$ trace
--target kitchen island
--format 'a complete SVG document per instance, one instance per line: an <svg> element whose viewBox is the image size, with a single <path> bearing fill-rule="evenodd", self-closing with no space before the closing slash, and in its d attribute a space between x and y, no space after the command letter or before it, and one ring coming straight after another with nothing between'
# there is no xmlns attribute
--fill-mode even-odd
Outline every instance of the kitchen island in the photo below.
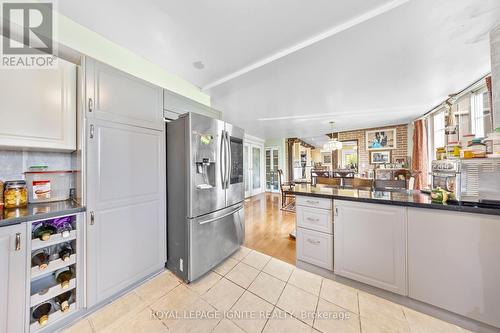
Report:
<svg viewBox="0 0 500 333"><path fill-rule="evenodd" d="M422 311L427 306L430 313L436 315L434 306L446 310L444 316L455 316L460 320L468 320L479 325L487 324L500 329L500 266L498 262L500 255L500 208L493 206L458 202L447 204L432 203L430 196L416 191L355 189L341 188L323 185L314 186L301 184L287 190L288 193L296 195L297 265L307 269L316 267L335 278L345 279L396 295L413 302L417 300Z"/></svg>
<svg viewBox="0 0 500 333"><path fill-rule="evenodd" d="M481 214L496 215L500 215L500 205L493 205L476 203L453 201L446 203L436 203L432 202L430 195L417 190L377 189L371 189L367 188L363 189L344 188L319 184L315 186L308 184L297 184L284 190L285 193L294 195L333 199L362 202L411 207L465 212Z"/></svg>

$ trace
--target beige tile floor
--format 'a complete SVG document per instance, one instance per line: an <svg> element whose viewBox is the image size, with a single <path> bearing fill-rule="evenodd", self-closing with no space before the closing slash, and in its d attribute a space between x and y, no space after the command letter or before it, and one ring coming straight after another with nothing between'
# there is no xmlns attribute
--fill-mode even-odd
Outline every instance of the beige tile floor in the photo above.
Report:
<svg viewBox="0 0 500 333"><path fill-rule="evenodd" d="M237 253L196 282L188 285L182 282L168 271L161 273L142 285L67 329L64 333L97 333L104 332L135 333L204 332L227 333L282 332L286 333L303 332L361 332L365 333L392 332L408 333L469 332L464 329L353 288L302 270L284 262L255 251L242 247Z"/></svg>

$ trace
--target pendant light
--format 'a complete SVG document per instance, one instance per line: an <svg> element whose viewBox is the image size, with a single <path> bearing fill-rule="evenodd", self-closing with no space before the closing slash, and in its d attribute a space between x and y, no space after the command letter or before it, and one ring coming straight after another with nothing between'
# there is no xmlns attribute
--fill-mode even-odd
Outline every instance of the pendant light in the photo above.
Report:
<svg viewBox="0 0 500 333"><path fill-rule="evenodd" d="M333 151L342 149L342 142L338 141L338 140L334 135L333 129L334 123L335 122L331 121L330 124L332 131L330 139L327 143L324 144L323 149L325 151Z"/></svg>

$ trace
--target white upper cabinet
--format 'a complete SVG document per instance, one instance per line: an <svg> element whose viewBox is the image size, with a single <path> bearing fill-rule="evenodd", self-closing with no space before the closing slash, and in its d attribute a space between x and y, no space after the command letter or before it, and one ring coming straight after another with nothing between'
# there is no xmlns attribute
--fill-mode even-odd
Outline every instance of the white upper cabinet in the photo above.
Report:
<svg viewBox="0 0 500 333"><path fill-rule="evenodd" d="M58 150L71 151L76 150L76 65L60 59L57 69L20 70L0 70L0 148L18 148L48 150Z"/></svg>
<svg viewBox="0 0 500 333"><path fill-rule="evenodd" d="M163 117L163 89L153 84L123 72L92 59L86 57L85 62L86 74L87 78L86 82L87 96L86 106L88 119L100 119L135 126L153 129L162 130L164 126Z"/></svg>
<svg viewBox="0 0 500 333"><path fill-rule="evenodd" d="M165 118L170 119L177 119L179 115L186 113L191 112L207 116L213 118L217 119L221 119L221 112L202 104L168 90L164 89L163 92L164 103L163 104L164 110L164 114Z"/></svg>

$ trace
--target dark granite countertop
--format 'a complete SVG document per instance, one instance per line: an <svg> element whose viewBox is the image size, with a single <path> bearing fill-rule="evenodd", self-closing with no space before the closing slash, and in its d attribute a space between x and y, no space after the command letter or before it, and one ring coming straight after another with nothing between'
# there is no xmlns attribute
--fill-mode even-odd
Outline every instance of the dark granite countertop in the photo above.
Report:
<svg viewBox="0 0 500 333"><path fill-rule="evenodd" d="M7 209L0 205L0 227L17 224L29 221L48 219L59 216L73 214L85 211L85 207L73 201L67 200L69 201L64 201L45 203L29 204L26 208Z"/></svg>
<svg viewBox="0 0 500 333"><path fill-rule="evenodd" d="M315 186L308 184L298 184L286 190L287 193L298 195L310 196L344 200L393 205L413 207L445 210L474 213L494 215L500 215L500 206L466 202L450 202L445 204L433 203L429 194L426 194L419 191L397 190L357 189L342 188L319 184Z"/></svg>

